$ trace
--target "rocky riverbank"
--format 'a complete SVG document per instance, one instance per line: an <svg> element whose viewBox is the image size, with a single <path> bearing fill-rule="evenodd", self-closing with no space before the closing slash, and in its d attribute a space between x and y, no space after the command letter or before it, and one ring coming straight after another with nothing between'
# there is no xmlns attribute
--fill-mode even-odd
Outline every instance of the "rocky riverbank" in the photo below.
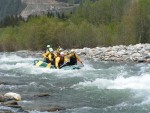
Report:
<svg viewBox="0 0 150 113"><path fill-rule="evenodd" d="M104 47L88 48L86 47L82 49L78 49L74 50L77 51L75 52L81 55L86 58L90 58L103 61L118 61L135 62L148 62L149 64L150 60L150 44L137 44L135 45L128 45L130 46L121 45L110 47Z"/></svg>
<svg viewBox="0 0 150 113"><path fill-rule="evenodd" d="M130 46L121 45L109 47L101 47L89 48L85 47L82 49L75 49L75 52L84 58L88 58L96 60L105 61L114 61L121 62L119 61L130 62L145 62L150 63L150 44L138 44L134 45L128 45ZM43 51L34 52L32 51L18 51L17 54L21 56L23 55L26 56L32 56L41 58L43 53ZM69 52L69 50L65 50L64 52Z"/></svg>

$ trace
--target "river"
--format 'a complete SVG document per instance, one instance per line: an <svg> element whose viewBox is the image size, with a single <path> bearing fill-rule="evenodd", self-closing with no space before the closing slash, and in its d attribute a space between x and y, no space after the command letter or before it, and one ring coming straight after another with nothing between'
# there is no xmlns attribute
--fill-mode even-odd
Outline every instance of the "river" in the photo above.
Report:
<svg viewBox="0 0 150 113"><path fill-rule="evenodd" d="M55 69L51 70L46 68L39 68L34 66L33 61L40 58L32 55L22 54L18 52L12 52L10 53L0 53L0 82L4 82L9 84L4 84L0 85L0 93L3 94L9 92L15 92L21 94L23 98L22 101L18 102L22 107L30 113L49 113L45 111L41 111L42 108L47 108L50 106L59 106L65 108L65 110L59 111L56 113L150 113L150 64L142 63L131 63L99 61L96 61L88 59L84 60L85 65L82 69L78 70L59 70ZM47 93L51 95L49 96L38 98L31 98L27 97L41 93ZM14 109L12 108L7 108L0 106L0 109Z"/></svg>

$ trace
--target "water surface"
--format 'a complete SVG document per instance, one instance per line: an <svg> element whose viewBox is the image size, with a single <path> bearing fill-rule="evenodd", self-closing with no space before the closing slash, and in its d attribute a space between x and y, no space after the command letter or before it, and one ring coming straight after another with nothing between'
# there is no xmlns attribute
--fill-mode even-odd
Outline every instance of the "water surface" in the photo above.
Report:
<svg viewBox="0 0 150 113"><path fill-rule="evenodd" d="M67 109L56 113L150 113L150 64L125 63L109 62L86 60L84 61L85 65L81 70L59 70L55 69L51 70L46 68L39 68L34 66L32 62L36 59L40 59L35 56L20 53L16 52L10 53L0 53L0 82L10 83L6 85L0 85L0 90L2 94L9 92L15 92L20 94L23 96L23 100L19 102L19 105L23 106L24 109L29 111L29 113L48 113L40 111L43 107L56 106L61 106ZM29 94L30 96L41 93L46 93L50 94L50 96L38 98L29 98ZM3 109L13 109L11 108L7 108L3 107Z"/></svg>

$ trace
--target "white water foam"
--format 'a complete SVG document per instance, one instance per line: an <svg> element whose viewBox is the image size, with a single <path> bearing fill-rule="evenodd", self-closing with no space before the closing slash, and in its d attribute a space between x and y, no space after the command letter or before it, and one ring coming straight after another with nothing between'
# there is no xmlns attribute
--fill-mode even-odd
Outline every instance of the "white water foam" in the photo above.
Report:
<svg viewBox="0 0 150 113"><path fill-rule="evenodd" d="M98 78L93 81L89 81L81 82L77 84L72 86L72 88L81 89L79 88L90 87L96 87L100 89L145 89L150 90L150 74L145 74L141 76L134 76L126 78L125 78L121 76L122 77L117 77L117 78L113 80L111 79L106 79Z"/></svg>
<svg viewBox="0 0 150 113"><path fill-rule="evenodd" d="M93 70L94 69L92 65L93 64L90 64L87 60L84 61L84 65L79 64L82 66L81 70Z"/></svg>
<svg viewBox="0 0 150 113"><path fill-rule="evenodd" d="M31 57L27 58L23 58L14 54L15 55L10 55L2 54L4 55L0 56L0 62L17 62L28 61L32 61L36 58L29 58Z"/></svg>
<svg viewBox="0 0 150 113"><path fill-rule="evenodd" d="M13 69L26 67L30 65L29 63L18 63L14 64L4 64L0 65L0 69L5 70L9 70Z"/></svg>
<svg viewBox="0 0 150 113"><path fill-rule="evenodd" d="M7 90L5 89L9 90L7 89L12 90L16 90L20 88L20 89L24 87L27 87L29 85L0 85L0 89L4 89Z"/></svg>
<svg viewBox="0 0 150 113"><path fill-rule="evenodd" d="M20 103L18 104L23 103L33 103L34 105L34 102L33 101L25 100L24 100L17 103Z"/></svg>
<svg viewBox="0 0 150 113"><path fill-rule="evenodd" d="M79 70L71 70L57 69L53 69L45 68L37 67L32 64L27 63L29 64L23 66L22 69L23 71L25 69L27 74L37 74L35 75L44 74L54 74L59 77L70 77L79 76L83 76L80 72L93 69L94 68L89 67L91 68L86 68L86 67ZM88 67L88 64L85 65Z"/></svg>
<svg viewBox="0 0 150 113"><path fill-rule="evenodd" d="M147 96L143 101L141 104L142 105L149 105L150 103L150 96Z"/></svg>
<svg viewBox="0 0 150 113"><path fill-rule="evenodd" d="M78 73L80 70L65 70L61 69L61 70L56 69L52 69L37 67L33 65L33 61L38 58L25 58L18 56L15 54L9 54L5 53L1 55L0 56L0 63L1 61L0 68L2 70L7 70L5 71L13 70L18 72L18 71L22 73L23 74L33 74L37 75L42 74L50 74L55 73L56 76L65 77L71 77L78 76L82 76L82 74ZM88 63L87 62L89 61L85 61L85 65L84 66L81 70L83 71L88 70L93 70L94 68ZM79 65L81 65L80 63Z"/></svg>
<svg viewBox="0 0 150 113"><path fill-rule="evenodd" d="M82 107L70 109L67 110L67 113L83 113L81 112L85 113L90 111L91 110L96 109L96 108L85 106L86 107Z"/></svg>
<svg viewBox="0 0 150 113"><path fill-rule="evenodd" d="M0 109L5 110L9 110L15 113L17 112L13 109L9 107L4 106L0 106ZM0 112L3 113L5 112Z"/></svg>

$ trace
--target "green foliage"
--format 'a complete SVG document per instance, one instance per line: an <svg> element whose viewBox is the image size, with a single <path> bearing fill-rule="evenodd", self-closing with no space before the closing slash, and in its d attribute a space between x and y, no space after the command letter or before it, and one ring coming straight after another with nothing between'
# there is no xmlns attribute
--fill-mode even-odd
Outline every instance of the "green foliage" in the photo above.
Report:
<svg viewBox="0 0 150 113"><path fill-rule="evenodd" d="M55 16L49 13L45 16L30 17L27 22L21 21L22 20L17 21L17 24L13 24L4 28L0 28L0 51L10 51L26 49L31 50L44 50L47 44L53 45L51 46L55 48L59 46L67 49L71 48L93 47L98 46L108 46L122 44L126 45L140 43L149 43L150 41L150 1L148 0L82 0L81 4L78 8L75 13L71 14L70 16L66 16L62 13ZM9 25L16 20L8 19L10 21Z"/></svg>
<svg viewBox="0 0 150 113"><path fill-rule="evenodd" d="M123 16L124 12L124 7L126 6L127 2L127 0L99 0L95 2L93 2L90 0L86 0L84 4L79 7L76 13L73 17L77 18L81 18L86 20L91 23L95 25L106 24L108 24L112 22L121 21L121 17Z"/></svg>

